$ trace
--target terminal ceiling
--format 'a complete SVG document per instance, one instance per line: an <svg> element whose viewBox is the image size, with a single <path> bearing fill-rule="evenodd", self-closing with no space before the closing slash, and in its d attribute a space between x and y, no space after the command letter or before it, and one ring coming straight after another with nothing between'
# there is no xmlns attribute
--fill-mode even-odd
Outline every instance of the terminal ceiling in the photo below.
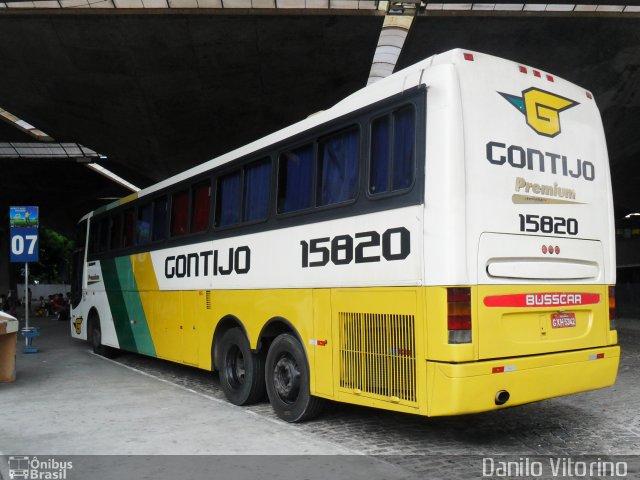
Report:
<svg viewBox="0 0 640 480"><path fill-rule="evenodd" d="M260 11L195 11L104 13L96 10L44 12L28 11L0 15L0 56L3 66L0 76L0 106L39 128L59 142L77 142L108 157L99 163L142 188L328 107L366 84L384 16L376 11L304 11L295 15ZM458 47L484 52L530 64L592 90L602 112L612 166L617 217L640 209L640 134L640 17L636 15L494 15L434 12L416 17L399 60L398 69L439 52ZM9 204L40 204L44 223L68 231L82 213L129 192L72 160L0 159L2 186L0 206L4 212ZM0 121L0 142L33 141L27 135Z"/></svg>

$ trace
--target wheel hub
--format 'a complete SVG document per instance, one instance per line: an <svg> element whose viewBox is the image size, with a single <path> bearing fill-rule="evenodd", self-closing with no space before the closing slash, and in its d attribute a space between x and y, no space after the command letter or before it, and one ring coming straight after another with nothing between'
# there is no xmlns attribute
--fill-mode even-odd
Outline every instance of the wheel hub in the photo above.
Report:
<svg viewBox="0 0 640 480"><path fill-rule="evenodd" d="M245 368L244 357L241 350L235 345L228 353L225 364L225 373L230 385L237 387L244 384L246 371Z"/></svg>
<svg viewBox="0 0 640 480"><path fill-rule="evenodd" d="M300 379L300 373L296 360L286 354L277 361L274 367L274 386L277 393L282 400L287 403L293 403L297 398L299 393L301 380Z"/></svg>

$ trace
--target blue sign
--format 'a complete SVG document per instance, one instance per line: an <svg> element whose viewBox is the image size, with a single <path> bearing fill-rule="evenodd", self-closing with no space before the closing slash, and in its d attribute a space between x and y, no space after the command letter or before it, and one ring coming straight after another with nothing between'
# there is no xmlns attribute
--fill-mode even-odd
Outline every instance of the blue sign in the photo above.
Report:
<svg viewBox="0 0 640 480"><path fill-rule="evenodd" d="M10 261L13 263L20 263L37 262L39 258L38 233L39 218L37 206L30 206L26 207L10 207Z"/></svg>

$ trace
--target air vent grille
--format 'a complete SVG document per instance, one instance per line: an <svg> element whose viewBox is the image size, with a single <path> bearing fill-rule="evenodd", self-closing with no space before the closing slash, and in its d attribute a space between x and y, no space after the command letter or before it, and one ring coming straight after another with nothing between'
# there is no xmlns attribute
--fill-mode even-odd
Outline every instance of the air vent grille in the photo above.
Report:
<svg viewBox="0 0 640 480"><path fill-rule="evenodd" d="M359 393L394 402L416 404L416 369L414 315L375 314L339 312L340 328L340 386Z"/></svg>

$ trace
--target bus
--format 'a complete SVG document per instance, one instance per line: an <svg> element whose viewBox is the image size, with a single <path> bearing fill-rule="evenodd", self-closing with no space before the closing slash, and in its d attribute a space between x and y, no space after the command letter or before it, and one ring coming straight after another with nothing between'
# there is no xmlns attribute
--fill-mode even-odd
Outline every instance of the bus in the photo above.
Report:
<svg viewBox="0 0 640 480"><path fill-rule="evenodd" d="M620 355L615 324L615 257L613 204L607 151L600 114L591 92L540 69L477 52L456 49L429 58L352 94L331 108L86 215L79 221L71 317L71 336L89 341L95 353L108 356L119 348L216 372L228 401L239 406L268 398L278 417L297 423L317 415L328 400L429 416L456 415L493 410L609 386L615 382Z"/></svg>

